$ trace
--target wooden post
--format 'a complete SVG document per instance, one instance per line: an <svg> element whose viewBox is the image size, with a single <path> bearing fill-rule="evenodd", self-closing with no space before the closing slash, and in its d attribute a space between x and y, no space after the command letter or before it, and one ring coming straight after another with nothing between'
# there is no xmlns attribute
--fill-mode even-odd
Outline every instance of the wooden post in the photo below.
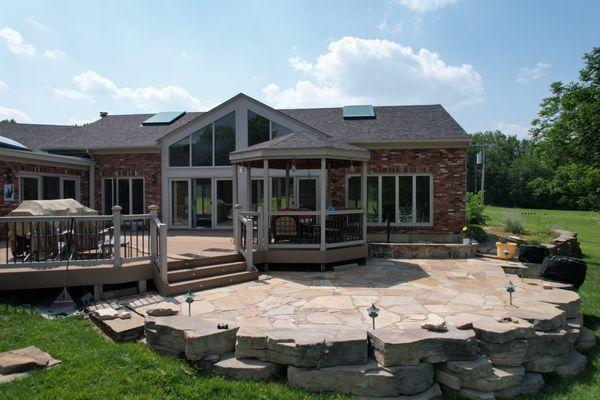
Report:
<svg viewBox="0 0 600 400"><path fill-rule="evenodd" d="M361 199L363 214L362 218L363 226L363 239L366 243L367 239L367 216L368 206L367 187L367 183L368 177L367 179L368 162L362 162L361 177Z"/></svg>
<svg viewBox="0 0 600 400"><path fill-rule="evenodd" d="M321 230L321 241L320 250L325 252L326 248L326 229L327 207L327 199L328 181L328 177L326 165L326 159L322 157L321 162L321 170L320 193L320 208Z"/></svg>
<svg viewBox="0 0 600 400"><path fill-rule="evenodd" d="M269 178L269 161L264 159L263 164L263 192L264 214L264 219L263 223L266 241L265 239L264 250L268 250L269 246L270 217L271 211L271 200L269 196L269 189L270 185Z"/></svg>
<svg viewBox="0 0 600 400"><path fill-rule="evenodd" d="M161 223L159 227L160 241L159 245L160 251L160 261L159 263L161 279L165 285L168 285L168 278L167 273L168 269L167 258L167 224Z"/></svg>
<svg viewBox="0 0 600 400"><path fill-rule="evenodd" d="M239 228L238 227L239 223L235 208L235 205L238 204L238 178L237 171L238 165L234 163L232 166L232 171L233 199L234 210L233 211L233 240L237 250L238 246L238 232Z"/></svg>
<svg viewBox="0 0 600 400"><path fill-rule="evenodd" d="M239 228L240 223L240 219L239 218L240 214L239 212L242 207L239 203L237 203L233 205L233 212L234 234L234 241L235 247L238 252L240 251L241 241L241 231Z"/></svg>
<svg viewBox="0 0 600 400"><path fill-rule="evenodd" d="M246 185L245 192L246 196L245 197L246 201L245 202L245 210L248 211L252 211L252 182L251 167L249 164L245 169L246 178L245 181L245 187Z"/></svg>
<svg viewBox="0 0 600 400"><path fill-rule="evenodd" d="M158 256L157 241L157 227L155 223L158 217L158 213L159 207L156 205L149 205L150 221L150 240L149 247L151 256L154 262L158 261L157 254Z"/></svg>
<svg viewBox="0 0 600 400"><path fill-rule="evenodd" d="M116 205L112 207L113 226L114 228L113 244L114 262L114 267L119 267L122 265L121 256L121 216L122 206Z"/></svg>

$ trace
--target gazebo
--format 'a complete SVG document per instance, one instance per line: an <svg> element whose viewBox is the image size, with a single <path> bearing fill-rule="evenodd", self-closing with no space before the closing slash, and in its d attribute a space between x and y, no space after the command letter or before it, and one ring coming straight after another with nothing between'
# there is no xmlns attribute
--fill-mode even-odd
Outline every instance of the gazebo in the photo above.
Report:
<svg viewBox="0 0 600 400"><path fill-rule="evenodd" d="M232 152L230 156L234 171L234 234L236 245L242 254L252 257L253 263L272 264L320 264L323 270L327 264L353 260L364 261L368 254L367 241L367 191L366 187L367 165L370 155L369 151L350 145L318 132L303 131L296 132ZM335 208L330 201L330 179L332 172L340 169L344 172L360 170L361 200L357 208ZM317 198L313 207L295 207L290 200L291 187L290 182L299 175L314 173L318 186L315 191ZM280 170L279 175L284 183L285 201L280 202L285 206L281 207L273 201L270 182L274 170ZM262 169L262 200L256 210L252 210L252 169ZM248 232L248 220L252 220L252 236Z"/></svg>

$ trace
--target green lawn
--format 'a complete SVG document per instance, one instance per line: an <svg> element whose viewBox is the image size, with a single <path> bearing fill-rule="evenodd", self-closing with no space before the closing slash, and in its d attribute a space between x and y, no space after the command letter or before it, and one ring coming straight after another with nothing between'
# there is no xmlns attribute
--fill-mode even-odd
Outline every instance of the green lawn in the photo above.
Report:
<svg viewBox="0 0 600 400"><path fill-rule="evenodd" d="M31 377L0 386L0 399L131 399L135 398L202 399L299 399L344 398L336 395L321 396L288 389L283 383L262 383L236 382L213 376L198 375L184 362L168 356L160 356L135 343L117 344L108 341L98 334L90 322L74 318L67 318L48 321L27 309L0 306L0 352L30 345L36 345L62 361L63 365L48 371L34 373ZM535 210L541 216L539 230L537 216L525 216L524 220L529 238L547 238L550 228L561 228L578 232L589 269L586 282L581 290L586 325L600 335L600 218L598 214L587 212L553 211ZM567 380L551 379L537 399L600 399L600 353L597 346L588 356L590 362L587 371L576 379ZM493 227L500 229L503 214L510 210L490 207L486 209Z"/></svg>

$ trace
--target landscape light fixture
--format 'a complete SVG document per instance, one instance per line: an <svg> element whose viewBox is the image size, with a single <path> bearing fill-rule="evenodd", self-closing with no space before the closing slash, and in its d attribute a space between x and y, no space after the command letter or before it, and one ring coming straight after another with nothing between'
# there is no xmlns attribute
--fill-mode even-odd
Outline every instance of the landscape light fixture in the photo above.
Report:
<svg viewBox="0 0 600 400"><path fill-rule="evenodd" d="M506 290L509 294L510 303L511 307L513 304L512 299L512 295L515 291L516 290L515 285L511 282L513 281L509 281L508 286L507 284Z"/></svg>
<svg viewBox="0 0 600 400"><path fill-rule="evenodd" d="M375 329L375 318L378 317L379 313L380 310L372 303L371 307L367 310L369 317L372 318L373 324L373 329Z"/></svg>
<svg viewBox="0 0 600 400"><path fill-rule="evenodd" d="M191 308L193 301L194 303L194 298L190 291L188 291L187 295L186 293L185 301L188 305L188 316L192 317L191 316Z"/></svg>

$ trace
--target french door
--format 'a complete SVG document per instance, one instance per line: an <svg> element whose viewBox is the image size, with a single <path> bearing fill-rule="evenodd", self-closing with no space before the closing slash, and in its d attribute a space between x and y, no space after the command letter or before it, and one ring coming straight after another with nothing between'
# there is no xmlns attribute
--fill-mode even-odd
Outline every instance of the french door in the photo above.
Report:
<svg viewBox="0 0 600 400"><path fill-rule="evenodd" d="M191 179L172 179L170 196L171 206L171 226L175 228L233 228L233 185L231 179L208 178L193 178Z"/></svg>

